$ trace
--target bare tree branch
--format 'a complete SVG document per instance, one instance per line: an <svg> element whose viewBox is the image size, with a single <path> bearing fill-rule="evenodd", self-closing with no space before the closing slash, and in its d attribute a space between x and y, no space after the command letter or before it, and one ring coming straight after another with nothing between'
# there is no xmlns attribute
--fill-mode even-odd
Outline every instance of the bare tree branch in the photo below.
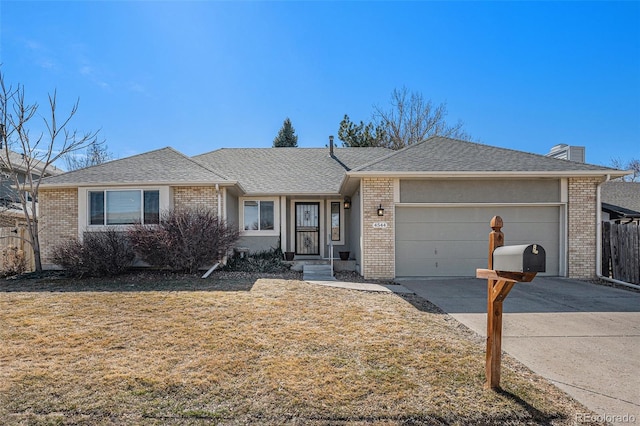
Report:
<svg viewBox="0 0 640 426"><path fill-rule="evenodd" d="M393 89L388 107L384 108L374 104L372 117L373 121L367 124L361 121L359 125L354 124L346 114L340 125L338 136L345 146L380 146L398 150L415 143L421 142L431 136L440 136L468 140L472 139L463 129L462 120L452 125L446 123L447 108L445 103L434 105L432 101L425 99L420 92L410 92L405 86L400 89Z"/></svg>
<svg viewBox="0 0 640 426"><path fill-rule="evenodd" d="M2 147L2 160L15 189L22 208L35 258L36 270L42 270L39 234L39 227L37 203L40 186L43 179L55 169L54 163L69 153L86 148L96 142L97 132L88 132L80 135L76 130L70 130L69 126L79 107L79 100L74 103L68 115L60 120L57 111L57 96L56 91L48 95L49 105L48 118L42 117L46 130L32 139L30 132L31 120L35 117L39 107L37 103L30 104L26 101L24 86L18 84L15 89L4 82L4 75L0 72L0 120L2 127L0 143Z"/></svg>
<svg viewBox="0 0 640 426"><path fill-rule="evenodd" d="M390 108L386 109L379 106L374 106L373 118L375 123L383 127L388 134L389 139L386 146L396 150L424 140L431 136L438 136L449 137L466 140L470 139L469 135L463 130L463 123L459 121L453 125L449 125L446 121L447 111L446 102L435 106L431 100L426 100L420 92L410 92L405 86L400 89L394 89L391 95Z"/></svg>
<svg viewBox="0 0 640 426"><path fill-rule="evenodd" d="M640 159L634 158L626 162L619 158L612 158L610 162L611 167L620 170L628 170L632 172L630 174L619 178L619 180L629 182L640 182Z"/></svg>

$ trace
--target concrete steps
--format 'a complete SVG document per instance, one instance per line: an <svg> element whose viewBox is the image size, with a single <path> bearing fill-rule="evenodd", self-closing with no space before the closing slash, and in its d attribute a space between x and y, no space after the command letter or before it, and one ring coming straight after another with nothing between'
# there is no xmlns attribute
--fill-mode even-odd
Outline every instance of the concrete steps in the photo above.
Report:
<svg viewBox="0 0 640 426"><path fill-rule="evenodd" d="M335 280L332 273L331 264L304 264L303 267L303 280L308 281L330 281Z"/></svg>

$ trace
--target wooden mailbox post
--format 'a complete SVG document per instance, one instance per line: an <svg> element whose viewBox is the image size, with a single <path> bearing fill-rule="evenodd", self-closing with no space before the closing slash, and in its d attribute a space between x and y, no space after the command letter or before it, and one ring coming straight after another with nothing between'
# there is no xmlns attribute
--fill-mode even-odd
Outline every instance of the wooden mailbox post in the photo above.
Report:
<svg viewBox="0 0 640 426"><path fill-rule="evenodd" d="M500 384L502 325L503 302L516 282L531 282L537 273L545 271L545 253L543 248L537 244L526 246L506 246L502 251L509 256L509 260L503 264L508 264L510 270L494 270L494 255L497 249L504 246L504 235L501 230L504 222L500 216L493 216L490 225L492 230L489 236L488 269L476 269L476 278L484 278L488 280L487 295L487 321L486 378L485 387L493 389L499 388ZM519 263L513 261L514 253L523 255ZM510 265L518 263L514 268Z"/></svg>

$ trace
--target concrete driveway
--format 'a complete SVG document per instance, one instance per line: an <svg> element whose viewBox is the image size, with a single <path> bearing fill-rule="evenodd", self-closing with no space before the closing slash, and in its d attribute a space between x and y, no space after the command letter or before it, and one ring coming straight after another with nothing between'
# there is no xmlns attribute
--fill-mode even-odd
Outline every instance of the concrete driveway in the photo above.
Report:
<svg viewBox="0 0 640 426"><path fill-rule="evenodd" d="M617 289L569 279L536 277L532 283L517 283L504 302L503 329L503 349L534 371L549 380L589 408L613 423L640 424L640 293ZM402 279L399 283L435 304L472 330L486 337L486 280L468 278L464 279Z"/></svg>

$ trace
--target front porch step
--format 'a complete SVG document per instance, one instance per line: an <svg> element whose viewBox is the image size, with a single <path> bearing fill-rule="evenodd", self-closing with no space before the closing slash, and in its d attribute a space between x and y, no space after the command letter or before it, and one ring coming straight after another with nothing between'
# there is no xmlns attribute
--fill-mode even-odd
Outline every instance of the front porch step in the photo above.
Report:
<svg viewBox="0 0 640 426"><path fill-rule="evenodd" d="M331 264L304 264L303 267L303 280L308 281L328 281L335 280L332 273Z"/></svg>

